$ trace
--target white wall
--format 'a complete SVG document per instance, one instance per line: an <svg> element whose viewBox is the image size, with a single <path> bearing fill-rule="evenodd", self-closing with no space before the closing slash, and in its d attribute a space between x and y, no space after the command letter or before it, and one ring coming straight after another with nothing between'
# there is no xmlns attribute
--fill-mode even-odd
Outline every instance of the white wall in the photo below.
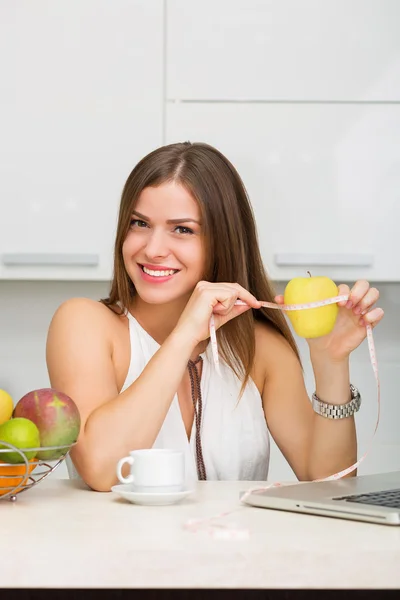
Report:
<svg viewBox="0 0 400 600"><path fill-rule="evenodd" d="M53 314L59 304L69 297L82 296L97 299L107 296L108 286L105 282L20 281L0 281L0 388L8 390L16 401L28 391L49 385L45 359L45 348L47 329ZM383 307L386 313L383 321L374 332L381 383L382 406L380 424L371 451L359 469L359 474L400 469L400 418L399 395L400 357L400 284L378 284L381 294L379 305ZM377 411L377 403L375 382L369 360L368 350L366 341L353 355L351 366L351 380L359 387L363 397L363 404L357 416L360 455L366 450L374 430ZM294 479L293 474L277 448L272 444L270 480ZM305 341L297 339L304 362L306 383L310 394L313 390L313 379ZM53 476L67 477L65 465L61 465ZM277 285L278 292L283 290L285 284Z"/></svg>

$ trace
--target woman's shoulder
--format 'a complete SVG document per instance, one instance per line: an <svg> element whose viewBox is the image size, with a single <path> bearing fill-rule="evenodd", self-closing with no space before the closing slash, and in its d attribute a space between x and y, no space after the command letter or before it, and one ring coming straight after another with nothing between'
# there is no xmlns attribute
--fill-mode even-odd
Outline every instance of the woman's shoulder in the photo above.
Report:
<svg viewBox="0 0 400 600"><path fill-rule="evenodd" d="M110 307L110 308L100 301L85 297L73 297L63 301L56 310L54 316L62 319L81 318L98 319L105 320L110 319L115 319L116 316L120 316L120 312L118 307Z"/></svg>
<svg viewBox="0 0 400 600"><path fill-rule="evenodd" d="M67 376L72 380L76 377L78 373L84 374L101 371L104 380L114 381L116 391L121 388L129 368L130 352L129 329L126 315L117 307L113 310L101 302L88 298L76 297L64 301L57 309L49 326L46 347L46 359L49 372L55 381L64 381Z"/></svg>
<svg viewBox="0 0 400 600"><path fill-rule="evenodd" d="M65 329L79 333L83 336L93 331L101 331L105 334L110 333L117 328L121 326L121 321L127 317L122 316L117 306L113 310L101 302L85 297L73 297L63 302L56 310L50 324L50 332L54 330L61 331Z"/></svg>
<svg viewBox="0 0 400 600"><path fill-rule="evenodd" d="M295 353L289 342L281 332L276 329L273 325L265 321L256 321L255 326L255 342L256 346L255 355L255 362L259 370L263 371L265 378L272 372L276 373L279 370L286 371L290 370L291 364L294 368L298 368L299 362Z"/></svg>
<svg viewBox="0 0 400 600"><path fill-rule="evenodd" d="M254 326L256 343L256 348L266 351L274 352L278 348L291 348L289 343L283 334L274 327L273 324L266 321L256 321Z"/></svg>

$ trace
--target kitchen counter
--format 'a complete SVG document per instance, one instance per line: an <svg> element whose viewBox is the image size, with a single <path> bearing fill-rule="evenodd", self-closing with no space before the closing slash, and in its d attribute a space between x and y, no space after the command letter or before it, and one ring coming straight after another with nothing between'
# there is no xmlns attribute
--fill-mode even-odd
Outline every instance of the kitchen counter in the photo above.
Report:
<svg viewBox="0 0 400 600"><path fill-rule="evenodd" d="M31 489L18 495L16 503L0 499L0 514L2 557L0 564L0 588L253 588L400 588L400 527L394 527L255 508L239 504L239 492L263 482L198 482L194 495L175 505L158 507L134 505L112 493L92 492L79 482L50 477ZM205 529L194 532L183 527L189 519L211 516L230 509L239 510L217 522L236 526L249 534L233 539L215 538Z"/></svg>

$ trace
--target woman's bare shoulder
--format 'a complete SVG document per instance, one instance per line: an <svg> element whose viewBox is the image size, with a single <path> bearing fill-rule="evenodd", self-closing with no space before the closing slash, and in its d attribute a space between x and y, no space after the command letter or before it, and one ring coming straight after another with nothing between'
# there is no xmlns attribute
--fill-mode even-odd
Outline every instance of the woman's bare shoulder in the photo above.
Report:
<svg viewBox="0 0 400 600"><path fill-rule="evenodd" d="M121 347L121 340L125 337L129 343L126 326L122 321L127 317L120 317L102 303L86 298L71 298L62 303L55 312L48 331L46 347L46 359L49 376L52 386L63 391L75 399L84 416L106 399L112 398L118 395L119 380L123 378L123 369L127 369L125 363L120 367L121 375L115 363L115 349Z"/></svg>
<svg viewBox="0 0 400 600"><path fill-rule="evenodd" d="M57 309L54 314L50 324L50 331L62 329L65 327L78 331L87 332L100 326L102 327L103 332L108 332L118 326L125 317L115 312L99 301L83 297L73 297L63 302Z"/></svg>
<svg viewBox="0 0 400 600"><path fill-rule="evenodd" d="M59 343L66 344L72 349L78 344L83 346L101 344L102 348L106 346L112 355L115 343L123 329L123 320L127 318L113 311L101 302L89 298L75 297L65 301L57 308L49 325L47 343L49 349L57 348Z"/></svg>
<svg viewBox="0 0 400 600"><path fill-rule="evenodd" d="M272 372L276 373L277 368L287 371L291 366L297 370L300 365L299 361L295 353L288 340L278 331L271 325L266 322L257 321L255 325L256 358L256 362L259 366L258 368L263 370L265 378Z"/></svg>
<svg viewBox="0 0 400 600"><path fill-rule="evenodd" d="M93 319L106 319L112 316L114 319L117 313L113 311L104 304L99 301L84 297L73 297L66 300L56 309L53 319L55 317L63 319L67 319L79 317L93 317Z"/></svg>
<svg viewBox="0 0 400 600"><path fill-rule="evenodd" d="M285 348L289 349L293 352L289 343L281 332L275 329L273 325L263 321L256 321L255 328L256 348L264 352L269 352L273 353L280 348Z"/></svg>

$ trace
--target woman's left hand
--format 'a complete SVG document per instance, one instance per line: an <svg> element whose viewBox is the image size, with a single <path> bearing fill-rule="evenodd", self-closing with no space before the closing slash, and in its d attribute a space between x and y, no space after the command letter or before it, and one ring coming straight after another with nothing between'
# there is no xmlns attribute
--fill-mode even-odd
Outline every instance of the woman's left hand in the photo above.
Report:
<svg viewBox="0 0 400 600"><path fill-rule="evenodd" d="M366 325L368 324L374 327L380 322L384 315L384 311L380 307L373 307L379 298L379 291L375 288L370 286L369 282L365 280L358 280L350 290L349 286L342 284L338 286L338 295L348 295L348 301L338 302L339 310L335 325L331 333L319 338L307 339L312 354L323 355L333 361L341 361L347 359L352 351L358 347L366 337ZM283 305L283 296L277 296L274 301Z"/></svg>

